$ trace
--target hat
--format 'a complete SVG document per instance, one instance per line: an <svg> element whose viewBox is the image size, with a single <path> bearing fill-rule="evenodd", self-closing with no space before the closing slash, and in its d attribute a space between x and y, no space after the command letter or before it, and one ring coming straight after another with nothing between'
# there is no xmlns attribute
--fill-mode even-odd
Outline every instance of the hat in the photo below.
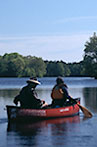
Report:
<svg viewBox="0 0 97 147"><path fill-rule="evenodd" d="M34 83L38 85L41 83L36 79L38 78L33 77L31 78L29 79L31 80L27 80L27 83Z"/></svg>

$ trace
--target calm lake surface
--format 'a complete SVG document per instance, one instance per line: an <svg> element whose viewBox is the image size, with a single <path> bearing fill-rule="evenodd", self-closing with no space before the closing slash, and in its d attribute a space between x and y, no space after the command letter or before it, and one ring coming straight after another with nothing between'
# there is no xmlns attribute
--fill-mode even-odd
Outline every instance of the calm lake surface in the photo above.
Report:
<svg viewBox="0 0 97 147"><path fill-rule="evenodd" d="M66 118L62 118L47 120L42 121L34 123L20 124L8 124L7 118L7 114L5 109L7 104L8 105L14 105L13 102L14 97L18 94L21 88L25 85L28 78L0 78L0 147L39 147L43 146L48 147L58 147L62 146L69 147L97 147L97 80L96 80L92 78L80 78L76 77L78 78L64 78L64 82L68 85L68 90L71 96L75 98L80 96L81 100L81 105L85 106L87 108L93 113L93 117L89 119L84 118L84 114L80 111L80 115L78 116ZM56 78L39 78L41 85L37 86L36 90L37 90L38 96L40 99L44 99L49 105L51 103L51 99L50 95L51 91L52 88L55 83Z"/></svg>

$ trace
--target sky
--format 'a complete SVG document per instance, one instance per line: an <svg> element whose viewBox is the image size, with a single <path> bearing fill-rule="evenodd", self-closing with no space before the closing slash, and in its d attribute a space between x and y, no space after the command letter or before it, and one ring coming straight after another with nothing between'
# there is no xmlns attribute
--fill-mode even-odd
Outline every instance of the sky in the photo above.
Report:
<svg viewBox="0 0 97 147"><path fill-rule="evenodd" d="M73 62L80 62L82 59L83 61L85 44L93 34L95 32L97 32L97 0L0 0L0 55L3 55L2 56L6 53L12 53L16 52L24 56L28 56L29 55L33 56L40 57L44 60L60 61L61 60L68 63Z"/></svg>

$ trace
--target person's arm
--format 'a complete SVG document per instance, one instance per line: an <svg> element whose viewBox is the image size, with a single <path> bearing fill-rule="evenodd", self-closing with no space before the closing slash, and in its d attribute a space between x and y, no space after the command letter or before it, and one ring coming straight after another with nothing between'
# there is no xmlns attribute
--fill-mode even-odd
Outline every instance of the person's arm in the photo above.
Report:
<svg viewBox="0 0 97 147"><path fill-rule="evenodd" d="M67 89L68 88L62 87L62 91L63 91L64 98L71 99L71 97L68 92Z"/></svg>
<svg viewBox="0 0 97 147"><path fill-rule="evenodd" d="M14 98L13 103L16 105L18 105L18 100L19 102L20 95L18 95Z"/></svg>
<svg viewBox="0 0 97 147"><path fill-rule="evenodd" d="M66 88L64 87L63 86L62 90L64 93L64 98L68 99L70 102L77 103L76 100L73 99L69 94Z"/></svg>
<svg viewBox="0 0 97 147"><path fill-rule="evenodd" d="M40 103L44 101L39 99L35 90L36 89L32 89L28 92L30 92L31 97L33 97L34 102L37 102Z"/></svg>
<svg viewBox="0 0 97 147"><path fill-rule="evenodd" d="M40 100L37 95L36 91L32 91L34 92L33 96L34 94L35 101L41 104L41 105L45 104L43 105L47 104L46 105L48 104L44 101L46 100Z"/></svg>
<svg viewBox="0 0 97 147"><path fill-rule="evenodd" d="M22 87L22 89L18 95L14 98L13 103L16 105L18 105L19 100L20 102L20 98L22 95L24 87L23 89Z"/></svg>

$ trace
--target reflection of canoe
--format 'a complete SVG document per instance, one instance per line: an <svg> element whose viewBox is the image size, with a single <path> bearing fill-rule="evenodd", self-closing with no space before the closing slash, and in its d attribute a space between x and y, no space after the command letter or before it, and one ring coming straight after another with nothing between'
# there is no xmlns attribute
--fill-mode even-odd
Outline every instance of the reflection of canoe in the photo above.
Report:
<svg viewBox="0 0 97 147"><path fill-rule="evenodd" d="M56 108L40 109L25 109L20 107L12 106L7 105L6 107L7 107L8 120L26 120L24 121L29 120L36 120L52 118L61 117L67 117L77 115L79 113L79 109L78 105L73 103L74 104L68 104L67 106L63 107ZM78 103L80 103L80 99L78 99Z"/></svg>
<svg viewBox="0 0 97 147"><path fill-rule="evenodd" d="M71 123L69 124L74 123L80 123L80 116L78 115L71 117L60 118L56 118L52 119L42 120L35 122L17 123L13 122L15 123L10 123L9 121L7 130L8 132L11 131L21 132L25 133L23 132L28 133L33 133L33 129L34 131L36 127L36 129L41 128L47 127L51 125L55 125L60 124L61 125L62 124L66 124Z"/></svg>

